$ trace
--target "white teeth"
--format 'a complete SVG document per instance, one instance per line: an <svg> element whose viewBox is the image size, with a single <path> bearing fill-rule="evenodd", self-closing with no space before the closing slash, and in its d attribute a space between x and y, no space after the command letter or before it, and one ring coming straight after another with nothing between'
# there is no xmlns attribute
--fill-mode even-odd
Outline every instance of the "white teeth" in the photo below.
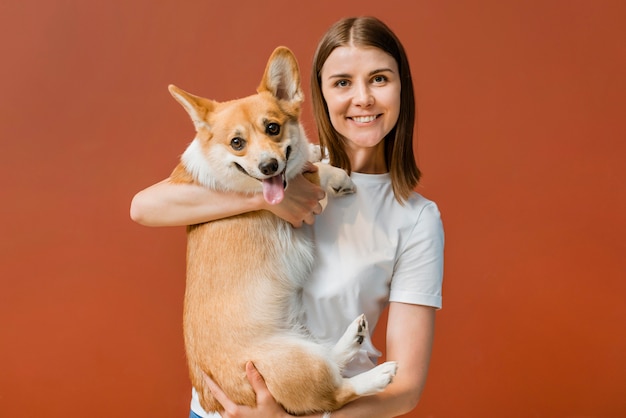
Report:
<svg viewBox="0 0 626 418"><path fill-rule="evenodd" d="M374 115L370 116L354 117L351 118L356 122L359 123L365 123L370 122L376 119L376 116Z"/></svg>

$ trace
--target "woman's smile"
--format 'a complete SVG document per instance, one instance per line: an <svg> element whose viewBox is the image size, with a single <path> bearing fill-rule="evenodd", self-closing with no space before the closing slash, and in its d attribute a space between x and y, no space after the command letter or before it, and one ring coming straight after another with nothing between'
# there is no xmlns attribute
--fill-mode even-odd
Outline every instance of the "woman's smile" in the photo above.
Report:
<svg viewBox="0 0 626 418"><path fill-rule="evenodd" d="M360 124L364 124L372 122L377 119L378 115L372 115L368 116L355 116L347 117L355 122Z"/></svg>

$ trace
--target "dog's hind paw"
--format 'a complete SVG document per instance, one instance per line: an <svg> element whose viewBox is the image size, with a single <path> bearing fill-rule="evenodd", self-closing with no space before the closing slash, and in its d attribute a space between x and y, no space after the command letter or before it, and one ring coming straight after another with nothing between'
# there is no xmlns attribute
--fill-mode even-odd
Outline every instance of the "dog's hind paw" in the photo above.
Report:
<svg viewBox="0 0 626 418"><path fill-rule="evenodd" d="M349 379L356 393L361 396L368 396L379 392L385 389L392 381L397 371L397 363L392 361L383 363L372 369Z"/></svg>
<svg viewBox="0 0 626 418"><path fill-rule="evenodd" d="M342 367L350 361L358 353L363 342L369 333L368 323L364 314L362 314L351 323L344 334L333 348L332 352L335 362Z"/></svg>

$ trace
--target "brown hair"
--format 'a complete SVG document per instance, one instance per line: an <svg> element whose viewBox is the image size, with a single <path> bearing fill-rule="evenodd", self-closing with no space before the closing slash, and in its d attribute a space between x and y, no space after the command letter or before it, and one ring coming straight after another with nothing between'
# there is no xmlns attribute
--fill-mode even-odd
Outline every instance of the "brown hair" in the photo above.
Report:
<svg viewBox="0 0 626 418"><path fill-rule="evenodd" d="M395 197L401 203L405 202L420 180L421 173L416 163L413 151L413 133L415 118L415 103L412 80L408 60L402 44L393 32L379 19L372 17L353 17L340 20L330 27L319 43L314 56L311 78L311 90L313 110L319 137L320 145L324 154L328 153L330 164L351 172L351 165L345 149L345 138L335 130L330 121L327 106L322 93L321 84L321 70L328 57L336 47L352 45L375 47L391 55L397 62L401 81L400 114L396 125L385 138L385 161L390 174Z"/></svg>

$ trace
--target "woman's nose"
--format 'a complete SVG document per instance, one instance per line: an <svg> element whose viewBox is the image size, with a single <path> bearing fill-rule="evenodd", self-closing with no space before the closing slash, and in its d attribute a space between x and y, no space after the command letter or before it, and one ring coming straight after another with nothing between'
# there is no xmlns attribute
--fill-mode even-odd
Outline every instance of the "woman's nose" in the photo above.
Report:
<svg viewBox="0 0 626 418"><path fill-rule="evenodd" d="M366 107L372 105L374 102L374 98L370 89L368 85L362 84L358 84L356 87L354 96L353 97L353 103L358 106Z"/></svg>

